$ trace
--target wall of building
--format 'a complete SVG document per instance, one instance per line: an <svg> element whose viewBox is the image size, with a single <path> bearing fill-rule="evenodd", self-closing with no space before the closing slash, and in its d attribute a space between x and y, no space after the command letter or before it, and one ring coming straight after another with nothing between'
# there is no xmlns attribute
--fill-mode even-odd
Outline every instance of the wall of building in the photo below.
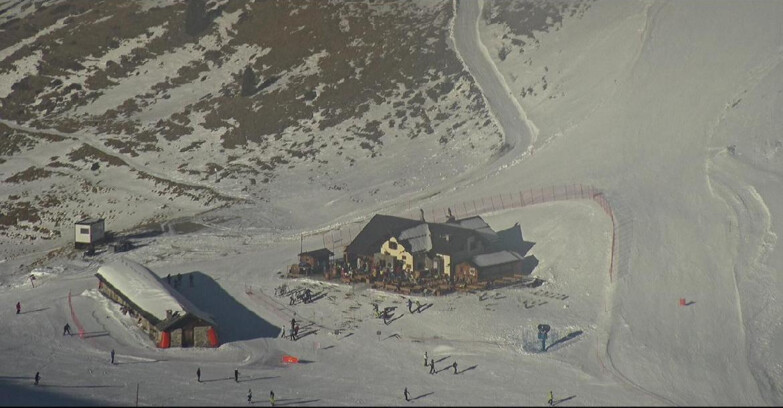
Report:
<svg viewBox="0 0 783 408"><path fill-rule="evenodd" d="M403 263L403 268L409 271L413 271L414 260L413 256L407 251L403 245L398 242L396 238L393 237L388 240L382 244L381 253L390 255L394 257L399 261Z"/></svg>
<svg viewBox="0 0 783 408"><path fill-rule="evenodd" d="M134 311L136 314L135 318L137 326L147 333L157 345L160 340L160 335L153 325L143 316L129 304L112 289L109 286L101 284L99 287L99 291L105 296L116 303L129 309Z"/></svg>
<svg viewBox="0 0 783 408"><path fill-rule="evenodd" d="M169 346L174 347L181 347L182 345L182 329L176 329L170 331L171 345Z"/></svg>
<svg viewBox="0 0 783 408"><path fill-rule="evenodd" d="M489 267L481 268L478 273L479 280L484 281L494 280L500 278L522 272L522 261L518 262L513 262Z"/></svg>
<svg viewBox="0 0 783 408"><path fill-rule="evenodd" d="M455 272L455 282L459 282L472 283L478 281L478 269L474 266L468 262L464 262L457 265Z"/></svg>
<svg viewBox="0 0 783 408"><path fill-rule="evenodd" d="M193 331L194 335L193 343L195 347L211 347L208 336L208 331L211 326L196 326Z"/></svg>

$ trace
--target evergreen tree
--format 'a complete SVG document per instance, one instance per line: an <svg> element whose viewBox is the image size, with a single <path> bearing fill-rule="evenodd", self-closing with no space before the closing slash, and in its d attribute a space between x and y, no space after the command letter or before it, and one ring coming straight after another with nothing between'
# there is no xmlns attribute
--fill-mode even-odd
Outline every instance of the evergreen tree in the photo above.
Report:
<svg viewBox="0 0 783 408"><path fill-rule="evenodd" d="M241 96L248 96L253 95L256 91L256 77L254 72L251 66L247 66L242 76L241 91Z"/></svg>

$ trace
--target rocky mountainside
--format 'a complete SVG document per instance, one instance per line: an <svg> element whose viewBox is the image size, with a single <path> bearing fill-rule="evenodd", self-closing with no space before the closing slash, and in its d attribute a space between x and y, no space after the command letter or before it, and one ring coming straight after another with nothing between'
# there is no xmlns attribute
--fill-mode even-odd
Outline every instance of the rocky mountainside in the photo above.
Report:
<svg viewBox="0 0 783 408"><path fill-rule="evenodd" d="M388 2L262 1L92 1L44 1L2 0L0 8L0 235L11 242L69 239L74 219L84 216L105 216L108 229L123 230L142 223L193 214L229 204L267 210L272 226L296 225L298 216L290 205L317 191L320 197L352 201L357 208L426 189L431 183L469 171L502 152L503 140L479 91L449 39L454 7L451 1ZM363 169L389 168L383 179L367 176Z"/></svg>

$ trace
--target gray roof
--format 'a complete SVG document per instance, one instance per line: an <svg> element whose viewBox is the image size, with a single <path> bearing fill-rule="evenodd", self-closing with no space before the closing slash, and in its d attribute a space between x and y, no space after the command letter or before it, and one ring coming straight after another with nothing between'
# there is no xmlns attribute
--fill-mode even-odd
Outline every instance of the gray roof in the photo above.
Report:
<svg viewBox="0 0 783 408"><path fill-rule="evenodd" d="M430 230L428 224L425 223L402 231L397 238L401 241L405 241L409 244L405 247L412 253L425 252L433 249Z"/></svg>
<svg viewBox="0 0 783 408"><path fill-rule="evenodd" d="M82 225L89 225L101 222L105 222L103 218L86 218L76 222L75 224Z"/></svg>
<svg viewBox="0 0 783 408"><path fill-rule="evenodd" d="M381 244L392 236L396 236L401 231L423 223L422 221L409 219L400 217L376 214L363 228L345 249L345 253L360 255L372 255L379 251Z"/></svg>
<svg viewBox="0 0 783 408"><path fill-rule="evenodd" d="M522 260L523 258L515 252L505 250L497 252L472 256L471 262L479 267L485 267L505 264Z"/></svg>

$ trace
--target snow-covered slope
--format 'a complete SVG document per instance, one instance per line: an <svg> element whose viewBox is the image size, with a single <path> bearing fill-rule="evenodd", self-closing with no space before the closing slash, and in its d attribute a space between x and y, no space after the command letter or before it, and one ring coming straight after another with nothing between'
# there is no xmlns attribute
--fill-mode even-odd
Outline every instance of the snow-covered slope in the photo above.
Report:
<svg viewBox="0 0 783 408"><path fill-rule="evenodd" d="M484 1L480 12L448 1L420 6L415 13L434 18L447 55L462 67L451 79L455 87L436 106L464 94L476 108L459 115L481 119L463 124L469 136L455 138L454 150L437 150L430 139L419 137L391 144L385 126L381 160L357 160L347 169L338 165L348 150L324 150L318 160L278 173L258 200L248 188L249 201L139 231L134 238L140 246L126 255L160 274L197 273L202 281L182 294L215 318L230 340L217 349L158 350L95 289L94 271L119 255L103 253L88 261L54 251L34 270L30 264L43 253L20 257L20 241L5 243L0 302L7 335L0 337L0 402L8 404L133 404L138 383L140 404L177 405L244 404L248 387L258 401L274 390L281 405L402 405L405 386L417 405L543 405L551 389L559 405L775 405L783 403L781 307L783 256L777 246L781 215L780 103L783 51L783 4L775 2L607 2ZM545 282L538 288L513 287L445 297L413 297L428 307L420 313L408 312L405 297L356 286L279 278L301 249L336 248L377 211L397 215L435 214L432 209L480 207L498 195L584 184L596 186L611 203L615 224L594 200L554 201L483 213L493 229L507 228L518 221L538 263L531 274ZM13 150L0 165L22 169L56 155L40 143L28 153ZM283 283L325 294L313 304L290 305L273 290ZM60 334L71 313L66 296L73 293L73 310L93 335L84 340ZM126 166L163 175L171 165L146 154L127 156ZM301 60L269 87L297 89L300 96L316 85L297 88L291 77L314 68ZM529 141L492 152L514 123L530 129ZM360 116L381 118L399 103L390 93ZM296 342L276 337L293 316L302 322L304 336ZM372 317L372 302L398 307L390 325ZM540 354L535 325L551 324L550 350ZM281 141L306 140L311 125L280 130ZM51 135L51 144L83 142L92 131ZM354 32L361 22L344 14L334 32ZM203 165L223 156L212 151L182 159ZM35 194L36 188L2 184L7 195ZM509 89L515 107L492 107L502 99L498 86ZM395 15L397 3L366 8L383 16ZM217 182L214 190L230 198L245 192ZM468 29L474 29L487 52L470 48ZM422 362L425 350L436 361L437 375L430 375ZM478 72L469 59L481 54L492 69ZM297 355L305 364L282 365L283 354ZM399 95L426 85L400 81ZM230 6L209 3L231 22ZM309 176L328 188L303 189ZM107 364L110 349L117 349L119 365ZM150 216L158 210L120 203ZM8 119L7 126L28 127L36 124ZM321 110L311 117L320 121L336 111ZM209 33L216 38L231 31L228 25ZM302 17L317 6L310 5L290 14ZM476 11L477 27L460 12ZM258 49L257 66L268 56L265 46ZM36 370L42 372L42 386L31 385ZM329 130L349 129L352 119L347 119ZM15 301L22 301L23 315L12 314ZM336 50L307 52L327 59ZM462 152L469 143L487 143L468 153ZM308 32L305 18L291 31ZM242 376L238 385L230 377L237 366ZM195 368L201 367L203 383L196 383ZM30 286L29 272L36 274L36 288ZM95 128L98 140L108 134ZM448 367L457 361L459 375ZM478 93L493 88L492 97Z"/></svg>

